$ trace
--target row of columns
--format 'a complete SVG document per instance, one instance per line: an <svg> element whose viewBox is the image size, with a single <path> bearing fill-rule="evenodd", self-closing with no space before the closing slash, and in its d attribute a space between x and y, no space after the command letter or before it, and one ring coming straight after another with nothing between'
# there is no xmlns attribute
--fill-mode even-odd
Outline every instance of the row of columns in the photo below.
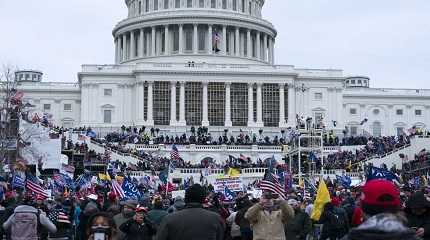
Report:
<svg viewBox="0 0 430 240"><path fill-rule="evenodd" d="M153 112L153 82L147 82L147 95L147 116L145 121L144 116L144 94L145 94L143 82L138 83L137 87L136 96L137 101L136 105L137 123L140 125L154 125ZM280 118L279 127L295 126L296 109L295 94L295 88L292 84L288 84L288 122L285 121L285 84L279 84L279 120ZM179 119L177 119L177 113L176 90L177 81L170 82L170 126L186 126L185 110L185 82L181 80L179 91L180 91L179 104ZM255 122L254 120L254 83L248 83L248 127L264 127L263 116L263 112L262 83L256 83L257 89L256 93L257 101L257 117ZM225 82L225 121L224 125L227 127L232 127L231 112L231 82ZM209 126L208 109L208 82L202 82L202 126Z"/></svg>
<svg viewBox="0 0 430 240"><path fill-rule="evenodd" d="M147 56L168 55L172 54L171 44L172 45L169 27L170 25L164 25L164 39L161 40L162 28L155 26L151 26L150 43L149 45L149 39L145 39L145 29L135 30L123 33L115 37L115 62L119 63L130 60ZM273 64L274 62L274 38L263 32L255 31L255 58ZM230 55L240 57L253 58L252 53L252 32L255 30L246 29L243 36L246 37L246 53L240 49L241 42L240 31L240 27L234 27L234 31L230 31L231 35L230 41ZM206 50L207 54L215 54L212 48L214 37L214 25L207 25ZM227 55L227 25L221 25L221 37L220 55ZM178 24L178 38L179 44L178 54L185 54L184 48L185 46L184 37L184 24ZM199 54L198 37L199 24L193 24L192 53ZM159 48L164 40L164 52ZM145 55L144 51L145 47L145 42L147 50ZM261 47L261 38L263 42L263 47ZM159 36L157 40L157 33Z"/></svg>

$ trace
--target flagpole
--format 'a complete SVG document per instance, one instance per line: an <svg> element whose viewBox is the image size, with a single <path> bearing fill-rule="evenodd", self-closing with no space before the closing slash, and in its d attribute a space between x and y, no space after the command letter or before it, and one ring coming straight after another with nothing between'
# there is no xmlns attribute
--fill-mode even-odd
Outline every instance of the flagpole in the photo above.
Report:
<svg viewBox="0 0 430 240"><path fill-rule="evenodd" d="M168 194L168 185L169 179L170 167L170 163L171 159L168 164L168 168L167 175L166 184L165 188L166 188L165 192L166 198L167 200Z"/></svg>

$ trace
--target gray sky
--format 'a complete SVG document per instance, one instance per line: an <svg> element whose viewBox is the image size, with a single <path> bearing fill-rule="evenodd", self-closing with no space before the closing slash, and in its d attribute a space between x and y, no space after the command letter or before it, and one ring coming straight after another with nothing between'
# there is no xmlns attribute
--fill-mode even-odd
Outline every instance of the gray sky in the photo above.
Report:
<svg viewBox="0 0 430 240"><path fill-rule="evenodd" d="M273 23L278 31L276 46L276 63L311 68L330 68L343 69L346 75L366 75L371 77L371 87L430 88L430 0L361 0L357 1L335 0L266 0L263 16ZM74 0L70 1L52 0L0 0L0 24L2 35L0 39L0 64L9 64L23 68L41 69L45 74L44 81L60 81L75 82L81 64L113 64L114 50L111 31L117 22L127 16L124 0Z"/></svg>

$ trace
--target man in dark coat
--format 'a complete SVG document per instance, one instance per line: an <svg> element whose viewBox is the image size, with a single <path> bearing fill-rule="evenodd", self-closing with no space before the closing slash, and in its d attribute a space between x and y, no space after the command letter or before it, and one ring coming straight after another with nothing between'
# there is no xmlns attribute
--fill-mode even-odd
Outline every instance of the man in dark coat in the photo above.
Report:
<svg viewBox="0 0 430 240"><path fill-rule="evenodd" d="M294 218L293 218L289 221L288 222L286 226L286 239L289 240L305 240L307 235L311 232L312 228L312 223L310 218L309 215L302 210L298 201L294 199L290 199L289 201L288 199L288 203L294 210Z"/></svg>
<svg viewBox="0 0 430 240"><path fill-rule="evenodd" d="M405 213L408 220L408 226L416 230L416 234L420 237L425 240L430 240L430 202L426 198L422 192L415 192L409 199L406 203Z"/></svg>
<svg viewBox="0 0 430 240"><path fill-rule="evenodd" d="M155 234L155 228L154 228L152 223L147 219L145 215L147 214L147 209L146 209L142 207L138 207L135 212L136 212L134 217L133 218L128 220L119 227L119 228L125 235L127 240L151 240L153 235Z"/></svg>
<svg viewBox="0 0 430 240"><path fill-rule="evenodd" d="M156 240L190 240L194 239L217 240L224 240L224 231L225 227L219 214L203 209L201 204L204 202L206 195L204 188L199 184L195 184L188 188L185 195L186 208L181 211L176 212L169 215L164 218L157 232Z"/></svg>

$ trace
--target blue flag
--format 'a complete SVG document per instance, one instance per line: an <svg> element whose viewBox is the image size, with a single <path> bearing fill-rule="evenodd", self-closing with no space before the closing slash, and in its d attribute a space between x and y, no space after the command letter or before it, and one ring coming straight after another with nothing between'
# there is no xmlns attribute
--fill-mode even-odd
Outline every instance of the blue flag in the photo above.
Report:
<svg viewBox="0 0 430 240"><path fill-rule="evenodd" d="M226 202L227 201L234 201L234 200L236 196L237 195L226 186L224 189L224 194Z"/></svg>
<svg viewBox="0 0 430 240"><path fill-rule="evenodd" d="M352 181L350 177L348 176L342 176L336 175L336 176L338 183L339 183L345 188L350 188Z"/></svg>
<svg viewBox="0 0 430 240"><path fill-rule="evenodd" d="M136 185L131 181L127 178L124 178L123 185L122 183L122 188L124 192L126 200L127 199L139 199L141 194L138 190Z"/></svg>
<svg viewBox="0 0 430 240"><path fill-rule="evenodd" d="M15 190L15 188L20 188L24 189L25 187L25 180L19 175L18 174L14 174L12 181L12 186Z"/></svg>
<svg viewBox="0 0 430 240"><path fill-rule="evenodd" d="M392 172L388 170L382 169L384 168L371 167L368 169L367 176L367 181L375 179L383 179L391 181L395 180L399 181L399 178Z"/></svg>

